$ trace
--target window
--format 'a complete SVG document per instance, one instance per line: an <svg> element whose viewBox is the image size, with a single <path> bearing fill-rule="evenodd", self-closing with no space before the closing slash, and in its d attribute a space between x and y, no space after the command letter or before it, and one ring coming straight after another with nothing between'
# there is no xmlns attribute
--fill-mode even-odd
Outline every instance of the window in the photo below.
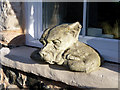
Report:
<svg viewBox="0 0 120 90"><path fill-rule="evenodd" d="M117 30L120 30L118 24L117 20L118 21L120 20L118 10L120 9L120 5L119 2L112 2L114 3L109 2L105 2L101 3L102 2L97 3L93 2L86 2L84 3L84 7L83 24L83 30L82 37L81 35L79 39L82 43L83 42L91 46L97 50L102 56L105 60L115 62L119 62L120 64L120 58L118 54L120 53L120 49L118 47L118 43L120 42L119 37L120 37L119 35L119 31ZM112 27L116 26L117 27L116 30L114 29L105 28L108 27L107 25L104 25L105 20L106 21L109 21L110 19L112 24L113 22L112 26L111 25L110 23L109 26L110 27L114 28ZM110 30L111 31L111 32L108 33L105 33ZM116 34L112 34L114 33L110 33L113 32L117 33ZM116 4L117 4L117 6L113 6ZM110 14L112 11L112 15ZM111 4L111 9L110 7ZM104 11L105 10L107 11Z"/></svg>
<svg viewBox="0 0 120 90"><path fill-rule="evenodd" d="M66 3L58 2L43 2L43 30L45 30L47 28L55 26L63 23L63 18L65 17L66 13Z"/></svg>
<svg viewBox="0 0 120 90"><path fill-rule="evenodd" d="M120 27L119 25L120 21L119 22L120 18L120 11L119 13L120 3L118 2L108 2L110 3L106 2L90 2L88 3L87 14L87 35L92 36L99 37L115 39L120 39L120 35L119 35L118 31Z"/></svg>
<svg viewBox="0 0 120 90"><path fill-rule="evenodd" d="M39 41L39 39L41 36L43 32L42 29L43 28L42 23L42 2L26 2L25 5L25 11L26 13L25 14L26 18L25 16L26 21L25 19L26 23L26 45L38 47L42 47L42 45Z"/></svg>
<svg viewBox="0 0 120 90"><path fill-rule="evenodd" d="M104 58L106 60L114 62L118 62L120 58L119 59L118 54L120 51L118 49L119 35L117 38L114 34L106 33L107 32L104 27L105 26L103 23L103 26L100 26L101 22L104 22L105 20L109 20L109 17L105 14L107 16L102 15L103 12L105 12L101 10L102 6L104 6L108 7L109 9L109 4L106 6L106 4L100 3L96 3L80 2L40 2L27 2L26 4L25 2L26 12L26 22L27 20L26 27L27 32L26 39L26 44L32 46L38 47L42 47L42 45L39 41L39 39L45 29L50 27L53 26L65 23L72 23L78 21L82 24L83 27L81 33L79 37L79 41L83 42L91 46L100 52L100 53ZM118 26L118 24L117 20L114 25ZM116 14L114 18L117 17ZM117 7L115 8L120 8L118 7ZM108 19L105 18L107 17ZM100 4L104 4L102 5ZM107 11L107 8L106 9ZM111 38L113 39L110 39Z"/></svg>
<svg viewBox="0 0 120 90"><path fill-rule="evenodd" d="M66 23L72 23L78 21L82 24L83 12L83 2L71 2L73 3L67 2L43 2L43 30L47 29L46 28L61 24Z"/></svg>

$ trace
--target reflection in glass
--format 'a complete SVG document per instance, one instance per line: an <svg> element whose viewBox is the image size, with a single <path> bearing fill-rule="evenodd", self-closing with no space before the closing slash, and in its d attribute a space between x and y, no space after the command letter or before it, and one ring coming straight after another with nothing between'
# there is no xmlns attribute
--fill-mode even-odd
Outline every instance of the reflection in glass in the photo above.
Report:
<svg viewBox="0 0 120 90"><path fill-rule="evenodd" d="M60 24L62 21L62 15L63 17L65 13L64 13L66 9L65 6L61 5L63 4L59 2L44 2L43 5L43 29L44 31L46 27L47 28Z"/></svg>
<svg viewBox="0 0 120 90"><path fill-rule="evenodd" d="M83 2L43 2L43 30L45 30L47 28L61 24L66 23L68 24L73 23L77 21L79 21L82 25L83 11Z"/></svg>
<svg viewBox="0 0 120 90"><path fill-rule="evenodd" d="M109 38L120 39L120 23L119 25L120 21L120 11L119 13L120 6L120 2L98 2L100 3L96 2L90 2L88 3L87 14L87 35L90 36L94 36L98 37Z"/></svg>

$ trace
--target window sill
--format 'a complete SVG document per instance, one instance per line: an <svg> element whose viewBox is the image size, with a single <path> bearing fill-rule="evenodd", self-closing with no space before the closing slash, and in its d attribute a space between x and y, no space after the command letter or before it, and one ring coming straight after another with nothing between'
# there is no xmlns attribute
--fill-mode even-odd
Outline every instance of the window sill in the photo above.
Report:
<svg viewBox="0 0 120 90"><path fill-rule="evenodd" d="M82 42L83 42L89 45L98 51L105 60L108 61L119 63L120 63L120 59L119 55L120 51L119 47L118 47L120 40L114 39L102 38L98 37L86 36L82 37L84 36L79 36L79 41Z"/></svg>
<svg viewBox="0 0 120 90"><path fill-rule="evenodd" d="M28 47L24 46L21 46L23 47L19 47L11 49L7 48L3 48L0 50L1 58L0 60L2 65L4 65L10 67L15 68L22 71L35 74L36 75L45 77L56 81L60 81L69 85L80 87L95 88L118 88L118 64L114 64L106 63L96 71L94 71L88 74L79 72L73 72L68 70L61 66L45 64L39 62L39 63L36 62L31 59L30 56L33 51L37 49L35 48Z"/></svg>
<svg viewBox="0 0 120 90"><path fill-rule="evenodd" d="M26 45L35 47L39 47L39 48L43 47L42 42L41 44L39 40L32 40L30 41L26 40Z"/></svg>

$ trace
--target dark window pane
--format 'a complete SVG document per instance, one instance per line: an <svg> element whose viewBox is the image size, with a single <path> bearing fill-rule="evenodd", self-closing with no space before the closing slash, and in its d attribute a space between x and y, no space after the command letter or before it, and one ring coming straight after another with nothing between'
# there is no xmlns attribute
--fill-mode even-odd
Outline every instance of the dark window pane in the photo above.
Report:
<svg viewBox="0 0 120 90"><path fill-rule="evenodd" d="M61 24L66 23L73 23L77 21L79 21L82 25L83 13L83 3L81 2L44 2L43 5L43 30L47 29L46 28Z"/></svg>
<svg viewBox="0 0 120 90"><path fill-rule="evenodd" d="M88 2L87 15L87 35L92 36L107 38L109 38L120 39L120 33L119 35L120 27L120 10L119 12L120 8L120 2L98 2L100 3L96 2L90 2L89 4Z"/></svg>

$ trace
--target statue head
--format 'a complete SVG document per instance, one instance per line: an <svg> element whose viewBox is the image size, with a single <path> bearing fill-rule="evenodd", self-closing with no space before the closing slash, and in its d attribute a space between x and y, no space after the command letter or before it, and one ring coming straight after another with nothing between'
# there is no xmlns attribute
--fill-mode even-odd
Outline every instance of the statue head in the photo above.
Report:
<svg viewBox="0 0 120 90"><path fill-rule="evenodd" d="M75 22L75 23L68 25L69 24L64 24L50 28L46 29L42 35L40 39L40 41L44 46L40 52L39 53L42 58L47 62L51 64L52 64L56 63L61 65L62 63L63 65L64 59L63 61L62 55L65 51L67 49L71 46L78 41L78 37L81 29L81 26L79 22Z"/></svg>

